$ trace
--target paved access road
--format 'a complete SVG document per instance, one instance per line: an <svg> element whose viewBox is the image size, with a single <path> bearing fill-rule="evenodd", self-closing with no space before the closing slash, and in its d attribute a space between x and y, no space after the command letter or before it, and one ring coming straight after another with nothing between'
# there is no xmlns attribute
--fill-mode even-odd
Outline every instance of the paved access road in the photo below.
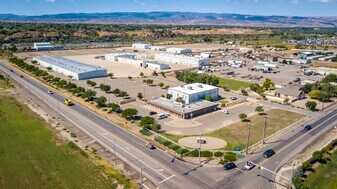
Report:
<svg viewBox="0 0 337 189"><path fill-rule="evenodd" d="M313 125L313 129L308 132L303 132L303 128L298 127L283 134L279 140L269 143L260 151L237 163L239 168L229 171L224 171L221 166L215 166L213 167L192 165L178 160L172 161L173 157L161 149L151 150L145 147L145 140L116 125L92 111L78 104L74 106L69 107L63 104L64 97L56 91L52 96L46 92L51 89L25 74L23 78L19 77L22 73L16 70L10 71L12 68L7 65L0 63L0 69L1 69L24 87L25 87L57 111L59 110L62 115L110 151L115 152L118 156L137 170L142 169L145 176L153 181L160 188L194 188L198 189L221 188L272 188L276 185L272 182L274 176L262 170L254 169L250 171L246 171L242 170L246 160L252 161L262 166L275 171L295 154L305 147L315 138L321 134L333 128L337 121L337 110L317 120ZM262 153L267 148L274 148L277 154L268 159L262 158Z"/></svg>

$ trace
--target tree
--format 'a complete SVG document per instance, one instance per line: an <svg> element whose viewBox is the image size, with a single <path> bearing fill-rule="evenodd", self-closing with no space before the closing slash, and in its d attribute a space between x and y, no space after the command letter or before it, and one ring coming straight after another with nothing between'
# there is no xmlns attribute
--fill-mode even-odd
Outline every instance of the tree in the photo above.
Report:
<svg viewBox="0 0 337 189"><path fill-rule="evenodd" d="M151 79L147 79L146 82L147 85L152 85L153 84L153 80Z"/></svg>
<svg viewBox="0 0 337 189"><path fill-rule="evenodd" d="M308 95L309 95L309 97L313 99L317 99L321 98L322 94L320 90L315 90L317 89L310 91Z"/></svg>
<svg viewBox="0 0 337 189"><path fill-rule="evenodd" d="M246 121L247 117L248 117L247 114L243 113L241 113L240 112L239 117L243 122Z"/></svg>
<svg viewBox="0 0 337 189"><path fill-rule="evenodd" d="M177 99L176 97L176 102L180 103L185 104L185 102L183 98L182 97L178 97Z"/></svg>
<svg viewBox="0 0 337 189"><path fill-rule="evenodd" d="M270 78L265 78L264 83L263 81L262 87L267 90L271 88L273 85L274 87L274 84L271 80Z"/></svg>
<svg viewBox="0 0 337 189"><path fill-rule="evenodd" d="M85 88L80 86L78 87L77 87L71 92L74 94L83 94L81 93L85 92Z"/></svg>
<svg viewBox="0 0 337 189"><path fill-rule="evenodd" d="M124 110L121 115L122 117L128 119L126 120L131 120L133 116L137 115L138 112L137 109L132 108L128 108Z"/></svg>
<svg viewBox="0 0 337 189"><path fill-rule="evenodd" d="M110 109L109 113L110 112L118 112L120 110L120 106L118 104L114 103L109 103L108 106Z"/></svg>
<svg viewBox="0 0 337 189"><path fill-rule="evenodd" d="M112 93L114 94L118 94L122 91L121 90L117 88L113 90Z"/></svg>
<svg viewBox="0 0 337 189"><path fill-rule="evenodd" d="M114 75L113 73L109 73L108 76L109 77L112 79L113 79Z"/></svg>
<svg viewBox="0 0 337 189"><path fill-rule="evenodd" d="M308 161L306 161L302 163L302 166L303 170L307 171L311 170L312 166L312 164Z"/></svg>
<svg viewBox="0 0 337 189"><path fill-rule="evenodd" d="M107 100L106 97L102 96L100 96L100 97L96 99L96 107L100 107L98 108L104 107L107 105L105 104Z"/></svg>
<svg viewBox="0 0 337 189"><path fill-rule="evenodd" d="M241 89L241 94L245 96L248 96L248 93L245 89Z"/></svg>
<svg viewBox="0 0 337 189"><path fill-rule="evenodd" d="M53 69L50 67L46 67L47 70L50 71Z"/></svg>
<svg viewBox="0 0 337 189"><path fill-rule="evenodd" d="M144 73L142 71L139 76L142 77L144 77Z"/></svg>
<svg viewBox="0 0 337 189"><path fill-rule="evenodd" d="M143 94L142 93L138 93L137 97L140 99L143 99Z"/></svg>
<svg viewBox="0 0 337 189"><path fill-rule="evenodd" d="M111 90L111 86L110 85L100 84L100 86L99 86L101 90L106 92L110 90Z"/></svg>
<svg viewBox="0 0 337 189"><path fill-rule="evenodd" d="M322 81L323 83L336 82L337 82L337 75L335 74L329 74L323 78Z"/></svg>
<svg viewBox="0 0 337 189"><path fill-rule="evenodd" d="M140 122L140 126L141 126L146 129L153 130L155 130L153 131L157 130L157 124L154 118L149 116L145 116L147 117L143 117Z"/></svg>
<svg viewBox="0 0 337 189"><path fill-rule="evenodd" d="M152 76L158 76L158 73L155 71L153 71L152 74Z"/></svg>
<svg viewBox="0 0 337 189"><path fill-rule="evenodd" d="M309 84L305 84L301 89L304 93L308 94L312 89L313 91L313 85L308 83Z"/></svg>
<svg viewBox="0 0 337 189"><path fill-rule="evenodd" d="M81 97L87 99L88 101L92 101L93 99L96 95L96 91L90 90L91 89L88 90L84 92L83 92Z"/></svg>
<svg viewBox="0 0 337 189"><path fill-rule="evenodd" d="M166 94L166 99L171 99L172 97L172 95L170 94Z"/></svg>
<svg viewBox="0 0 337 189"><path fill-rule="evenodd" d="M264 113L264 109L263 106L257 106L255 110L255 112L259 113L260 115Z"/></svg>
<svg viewBox="0 0 337 189"><path fill-rule="evenodd" d="M157 85L162 88L163 88L164 84L164 83L161 82Z"/></svg>
<svg viewBox="0 0 337 189"><path fill-rule="evenodd" d="M284 100L284 104L288 104L290 100L289 98L285 98Z"/></svg>
<svg viewBox="0 0 337 189"><path fill-rule="evenodd" d="M316 109L317 103L314 101L307 101L305 105L307 109L312 110L310 111L314 111Z"/></svg>
<svg viewBox="0 0 337 189"><path fill-rule="evenodd" d="M132 77L130 76L127 77L129 78L127 79L132 80Z"/></svg>
<svg viewBox="0 0 337 189"><path fill-rule="evenodd" d="M87 85L88 85L92 87L94 87L98 84L96 82L89 80L86 81Z"/></svg>
<svg viewBox="0 0 337 189"><path fill-rule="evenodd" d="M315 151L312 156L315 161L321 161L323 157L323 153L320 151Z"/></svg>
<svg viewBox="0 0 337 189"><path fill-rule="evenodd" d="M212 96L208 95L205 97L205 100L209 101L213 101L213 100Z"/></svg>

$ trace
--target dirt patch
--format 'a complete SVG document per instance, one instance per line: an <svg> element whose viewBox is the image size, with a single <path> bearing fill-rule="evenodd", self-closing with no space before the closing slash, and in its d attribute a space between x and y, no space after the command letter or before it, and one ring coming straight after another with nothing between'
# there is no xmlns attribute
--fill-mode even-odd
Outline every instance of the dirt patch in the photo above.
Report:
<svg viewBox="0 0 337 189"><path fill-rule="evenodd" d="M206 142L203 144L201 144L201 149L207 150L218 149L226 147L227 144L226 141L225 141L221 139L210 137L202 137ZM200 138L195 136L193 137L186 137L179 140L178 143L183 146L190 148L199 148L199 145L197 141L197 138Z"/></svg>

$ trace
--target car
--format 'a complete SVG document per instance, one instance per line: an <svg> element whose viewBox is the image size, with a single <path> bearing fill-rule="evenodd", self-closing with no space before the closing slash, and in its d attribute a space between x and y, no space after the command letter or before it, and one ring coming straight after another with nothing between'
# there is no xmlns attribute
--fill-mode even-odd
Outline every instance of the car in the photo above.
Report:
<svg viewBox="0 0 337 189"><path fill-rule="evenodd" d="M12 68L10 71L13 72Z"/></svg>
<svg viewBox="0 0 337 189"><path fill-rule="evenodd" d="M146 143L146 147L148 147L150 149L155 149L156 148L151 142L147 142L149 143Z"/></svg>
<svg viewBox="0 0 337 189"><path fill-rule="evenodd" d="M150 111L149 114L150 115L154 115L158 113L154 111Z"/></svg>
<svg viewBox="0 0 337 189"><path fill-rule="evenodd" d="M157 117L157 119L162 119L167 118L167 115L162 113L163 114L159 114Z"/></svg>
<svg viewBox="0 0 337 189"><path fill-rule="evenodd" d="M223 168L225 169L223 170L228 170L238 167L232 162L225 164Z"/></svg>
<svg viewBox="0 0 337 189"><path fill-rule="evenodd" d="M237 100L237 97L233 96L229 98L231 99L229 100Z"/></svg>
<svg viewBox="0 0 337 189"><path fill-rule="evenodd" d="M274 155L275 153L276 152L272 149L270 149L266 150L263 154L263 157L266 158L268 158Z"/></svg>
<svg viewBox="0 0 337 189"><path fill-rule="evenodd" d="M53 94L53 91L49 90L48 91L47 90L48 94Z"/></svg>
<svg viewBox="0 0 337 189"><path fill-rule="evenodd" d="M222 113L225 114L229 114L229 111L227 110L222 110Z"/></svg>
<svg viewBox="0 0 337 189"><path fill-rule="evenodd" d="M296 78L294 81L294 82L298 82L302 80L300 78Z"/></svg>
<svg viewBox="0 0 337 189"><path fill-rule="evenodd" d="M312 129L312 126L310 125L306 125L304 128L304 130L308 130L307 131Z"/></svg>
<svg viewBox="0 0 337 189"><path fill-rule="evenodd" d="M25 76L21 75L19 76L22 78Z"/></svg>
<svg viewBox="0 0 337 189"><path fill-rule="evenodd" d="M255 164L251 163L253 162L248 161L244 168L247 170L250 170L254 168L255 166Z"/></svg>

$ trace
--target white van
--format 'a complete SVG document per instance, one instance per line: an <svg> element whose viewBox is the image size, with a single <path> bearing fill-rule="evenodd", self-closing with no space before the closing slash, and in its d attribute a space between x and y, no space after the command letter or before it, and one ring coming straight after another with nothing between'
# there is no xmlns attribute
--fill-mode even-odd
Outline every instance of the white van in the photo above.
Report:
<svg viewBox="0 0 337 189"><path fill-rule="evenodd" d="M158 115L157 114L157 119L162 119L167 118L167 115L163 113Z"/></svg>

